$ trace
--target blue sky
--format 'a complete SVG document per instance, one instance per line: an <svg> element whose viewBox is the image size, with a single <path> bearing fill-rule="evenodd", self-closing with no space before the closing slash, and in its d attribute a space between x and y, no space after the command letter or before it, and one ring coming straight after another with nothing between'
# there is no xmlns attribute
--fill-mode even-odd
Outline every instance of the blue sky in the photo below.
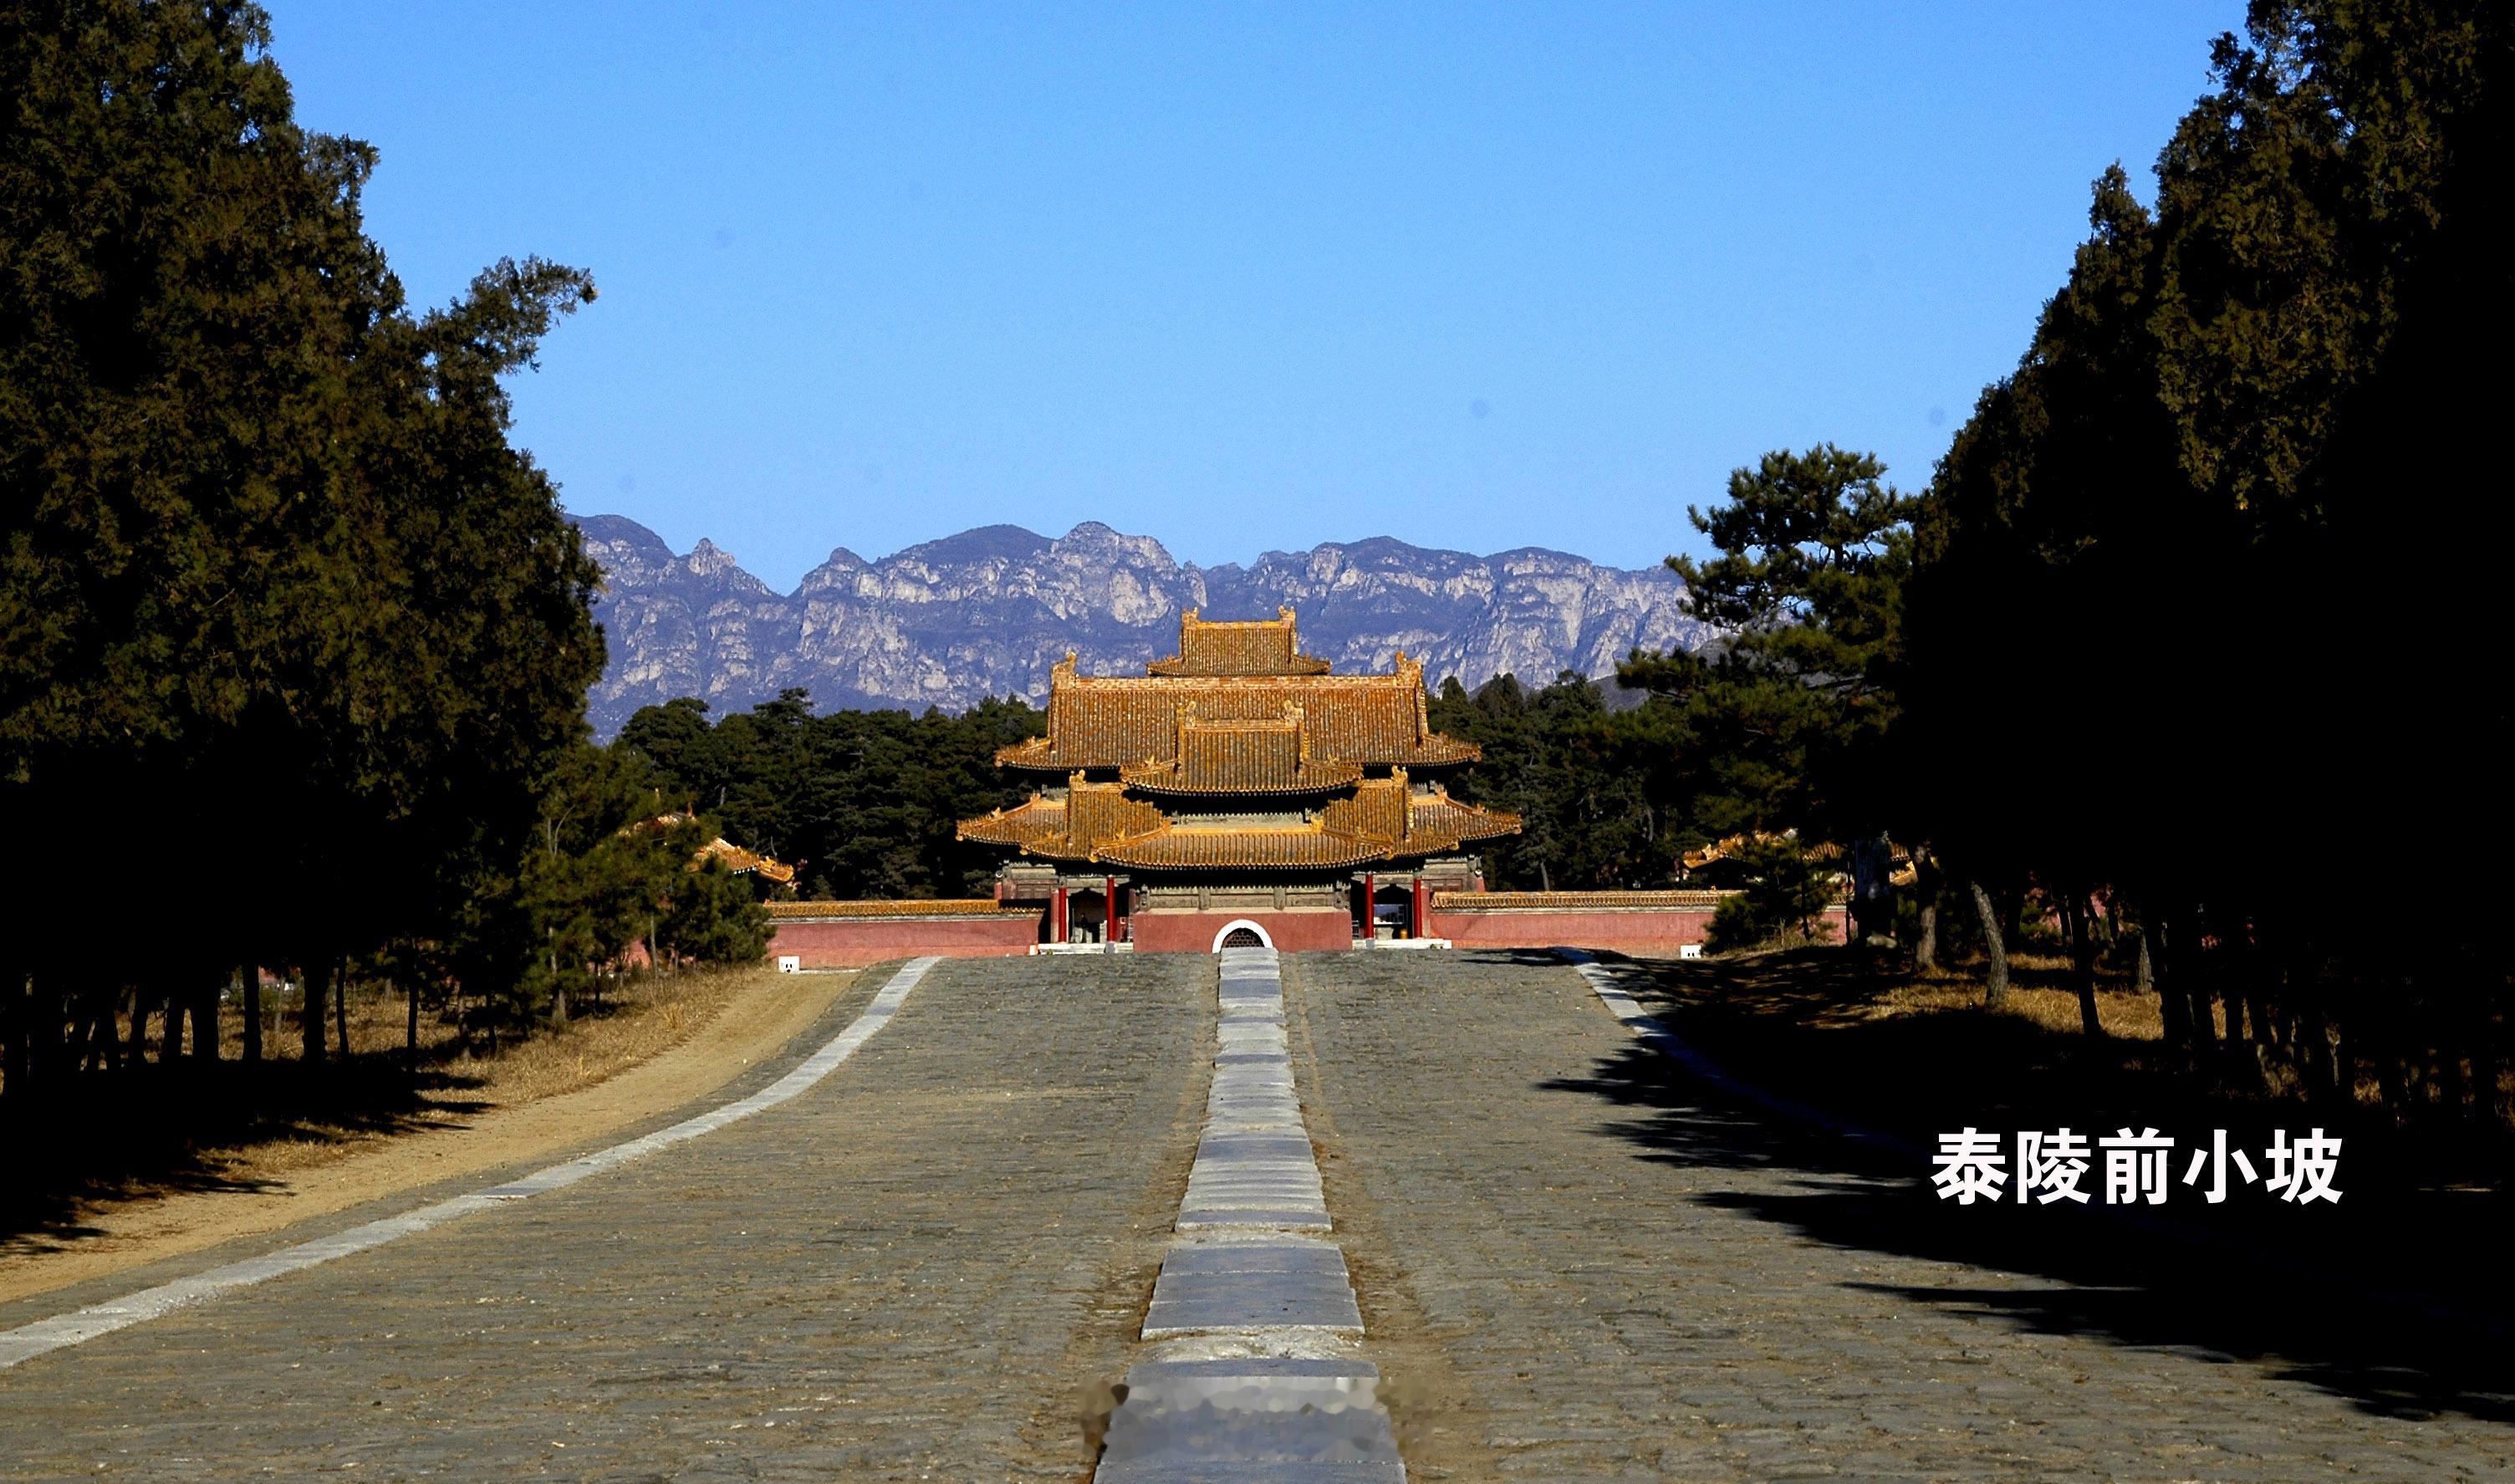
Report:
<svg viewBox="0 0 2515 1484"><path fill-rule="evenodd" d="M2096 5L1210 7L270 3L302 121L380 147L367 220L417 304L444 302L499 255L542 254L594 271L602 297L561 327L516 389L518 436L560 480L570 510L632 515L682 550L707 535L782 588L842 545L870 557L974 525L1006 520L1052 534L1096 518L1208 564L1374 534L1480 552L1542 544L1630 566L1697 546L1682 512L1765 449L1829 440L1876 451L1917 486L1984 382L2009 368L2083 229L2087 183L2116 157L2141 182L2177 117L2206 85L2206 39L2241 22L2242 2Z"/></svg>

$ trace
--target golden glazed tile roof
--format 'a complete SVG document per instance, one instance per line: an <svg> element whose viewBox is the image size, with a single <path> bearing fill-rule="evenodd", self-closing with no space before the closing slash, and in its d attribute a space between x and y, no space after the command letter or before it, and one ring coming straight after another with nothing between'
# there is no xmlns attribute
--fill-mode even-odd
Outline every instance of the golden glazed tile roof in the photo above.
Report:
<svg viewBox="0 0 2515 1484"><path fill-rule="evenodd" d="M1100 847L1092 857L1096 862L1133 868L1333 870L1350 867L1386 857L1388 843L1325 829L1315 823L1309 826L1227 829L1180 828L1167 824L1159 830Z"/></svg>
<svg viewBox="0 0 2515 1484"><path fill-rule="evenodd" d="M699 848L686 868L694 872L701 870L709 859L721 860L733 874L754 874L782 886L791 884L797 873L795 867L731 844L718 837Z"/></svg>
<svg viewBox="0 0 2515 1484"><path fill-rule="evenodd" d="M961 839L1012 846L1026 853L1059 860L1089 860L1101 843L1160 829L1166 818L1154 804L1128 797L1125 787L1117 783L1092 783L1079 773L1070 776L1064 800L1054 800L1036 794L1019 806L960 822L956 832Z"/></svg>
<svg viewBox="0 0 2515 1484"><path fill-rule="evenodd" d="M1400 655L1391 674L1361 676L1087 677L1076 674L1072 655L1052 672L1046 736L1003 749L996 755L1000 765L1063 771L1175 762L1177 754L1180 711L1191 704L1202 721L1261 721L1280 718L1289 705L1302 709L1312 756L1366 766L1430 766L1473 762L1481 755L1478 747L1432 732L1426 723L1421 664Z"/></svg>
<svg viewBox="0 0 2515 1484"><path fill-rule="evenodd" d="M1332 803L1321 816L1327 828L1386 842L1386 858L1446 853L1467 842L1518 833L1522 825L1518 816L1458 802L1439 789L1427 797L1415 794L1402 768L1387 778L1365 780L1350 798Z"/></svg>
<svg viewBox="0 0 2515 1484"><path fill-rule="evenodd" d="M1445 790L1436 787L1429 799L1418 798L1411 803L1409 821L1412 838L1426 842L1436 839L1448 839L1456 845L1519 833L1522 827L1521 817L1508 811L1493 810L1453 799Z"/></svg>
<svg viewBox="0 0 2515 1484"><path fill-rule="evenodd" d="M1034 793L1031 799L1010 809L998 808L986 815L960 821L955 829L958 839L1015 847L1028 852L1045 845L1066 841L1070 835L1065 803Z"/></svg>
<svg viewBox="0 0 2515 1484"><path fill-rule="evenodd" d="M1194 795L1280 795L1327 792L1356 783L1364 774L1359 764L1312 757L1302 708L1287 704L1281 718L1206 721L1192 703L1179 709L1174 753L1170 759L1122 765L1121 780L1129 786L1149 793Z"/></svg>
<svg viewBox="0 0 2515 1484"><path fill-rule="evenodd" d="M1687 870L1699 869L1738 853L1752 845L1776 845L1797 839L1795 829L1777 834L1761 832L1737 834L1712 844L1683 852L1682 859ZM1836 860L1844 855L1843 845L1832 841L1807 842L1801 852L1806 859L1821 861ZM1910 847L1890 843L1886 848L1887 859L1894 863L1910 863Z"/></svg>
<svg viewBox="0 0 2515 1484"><path fill-rule="evenodd" d="M1518 832L1518 818L1456 801L1440 790L1419 795L1407 770L1474 762L1481 751L1429 729L1422 665L1399 653L1387 675L1334 676L1323 663L1299 652L1294 614L1286 607L1275 621L1208 624L1193 609L1182 617L1180 653L1139 677L1084 677L1071 653L1052 670L1045 736L1000 750L999 764L1067 773L1063 798L1039 795L1017 807L961 823L960 836L1048 857L1141 868L1325 870L1455 851L1464 843ZM1216 799L1333 795L1302 825L1225 825L1210 819L1172 819L1143 795Z"/></svg>
<svg viewBox="0 0 2515 1484"><path fill-rule="evenodd" d="M1280 606L1276 620L1207 622L1194 607L1182 612L1178 654L1149 663L1148 674L1162 677L1202 676L1286 676L1325 674L1329 668L1327 660L1299 653L1296 619L1293 608Z"/></svg>
<svg viewBox="0 0 2515 1484"><path fill-rule="evenodd" d="M1351 796L1332 802L1312 822L1299 826L1232 828L1182 824L1166 819L1157 829L1101 845L1090 856L1094 862L1145 869L1338 869L1457 849L1463 841L1517 832L1516 816L1488 812L1436 794L1429 800L1417 800L1402 769L1392 777L1362 780Z"/></svg>
<svg viewBox="0 0 2515 1484"><path fill-rule="evenodd" d="M710 859L722 861L734 874L754 874L782 886L792 884L798 869L761 853L735 845L719 836L700 845L686 865L693 872L702 870ZM616 832L621 836L664 832L695 821L696 816L688 811L669 811L660 815L631 823Z"/></svg>

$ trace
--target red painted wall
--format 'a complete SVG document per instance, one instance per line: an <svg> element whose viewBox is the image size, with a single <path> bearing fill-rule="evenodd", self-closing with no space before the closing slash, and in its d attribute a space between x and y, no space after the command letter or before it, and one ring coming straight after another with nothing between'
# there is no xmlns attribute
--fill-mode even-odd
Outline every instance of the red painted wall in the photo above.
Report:
<svg viewBox="0 0 2515 1484"><path fill-rule="evenodd" d="M1010 914L998 917L877 918L777 922L766 953L770 962L787 955L798 956L805 969L855 967L900 958L935 955L955 958L1027 955L1039 936L1039 919L1029 914Z"/></svg>
<svg viewBox="0 0 2515 1484"><path fill-rule="evenodd" d="M1281 952L1350 949L1353 928L1351 916L1338 909L1277 911L1140 912L1128 919L1136 952L1212 952L1216 934L1233 922L1246 920L1261 927Z"/></svg>
<svg viewBox="0 0 2515 1484"><path fill-rule="evenodd" d="M1458 949L1578 947L1601 948L1641 956L1672 956L1684 945L1702 943L1714 911L1708 907L1699 909L1542 908L1485 911L1435 908L1431 915L1431 935L1449 939ZM1831 942L1844 942L1847 910L1838 904L1824 912L1823 921L1831 927Z"/></svg>

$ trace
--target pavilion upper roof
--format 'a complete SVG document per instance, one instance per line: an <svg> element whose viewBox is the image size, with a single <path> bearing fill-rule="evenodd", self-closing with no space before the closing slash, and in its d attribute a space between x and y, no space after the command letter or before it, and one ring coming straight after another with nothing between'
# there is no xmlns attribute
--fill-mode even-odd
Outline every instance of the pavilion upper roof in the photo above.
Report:
<svg viewBox="0 0 2515 1484"><path fill-rule="evenodd" d="M1329 661L1299 652L1295 610L1281 605L1275 620L1207 622L1194 607L1181 614L1179 650L1175 655L1150 662L1147 673L1154 676L1286 676L1326 674Z"/></svg>
<svg viewBox="0 0 2515 1484"><path fill-rule="evenodd" d="M1120 765L1123 782L1146 793L1192 795L1278 795L1327 792L1356 783L1364 774L1360 763L1312 757L1304 708L1287 702L1280 717L1208 721L1193 702L1178 708L1176 740L1171 758Z"/></svg>
<svg viewBox="0 0 2515 1484"><path fill-rule="evenodd" d="M1178 764L1184 714L1191 706L1200 724L1280 721L1289 706L1299 708L1310 759L1359 766L1434 766L1473 762L1481 750L1429 730L1421 664L1400 653L1389 675L1357 675L1087 677L1078 674L1071 654L1052 671L1046 735L999 751L999 764L1054 771Z"/></svg>

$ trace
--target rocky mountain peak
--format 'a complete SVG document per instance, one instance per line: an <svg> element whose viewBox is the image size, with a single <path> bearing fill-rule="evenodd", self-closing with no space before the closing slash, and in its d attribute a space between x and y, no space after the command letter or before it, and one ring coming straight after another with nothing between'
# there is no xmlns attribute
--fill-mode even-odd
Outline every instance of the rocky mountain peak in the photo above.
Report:
<svg viewBox="0 0 2515 1484"><path fill-rule="evenodd" d="M1052 665L1073 648L1089 674L1132 672L1175 645L1178 611L1193 605L1215 618L1270 616L1282 602L1299 609L1305 648L1344 669L1384 668L1399 648L1423 661L1428 677L1456 676L1470 687L1505 671L1540 684L1566 670L1603 676L1630 649L1699 645L1705 630L1682 611L1683 585L1666 569L1622 570L1536 548L1483 557L1378 537L1207 568L1178 562L1159 540L1086 521L1054 540L1015 525L985 526L918 545L873 562L840 547L790 595L779 595L707 539L680 557L650 531L626 517L594 515L577 523L606 578L597 616L606 626L610 662L589 704L598 734L609 737L638 707L693 694L721 712L744 709L790 686L807 687L819 707L964 708L991 694L1043 698Z"/></svg>

